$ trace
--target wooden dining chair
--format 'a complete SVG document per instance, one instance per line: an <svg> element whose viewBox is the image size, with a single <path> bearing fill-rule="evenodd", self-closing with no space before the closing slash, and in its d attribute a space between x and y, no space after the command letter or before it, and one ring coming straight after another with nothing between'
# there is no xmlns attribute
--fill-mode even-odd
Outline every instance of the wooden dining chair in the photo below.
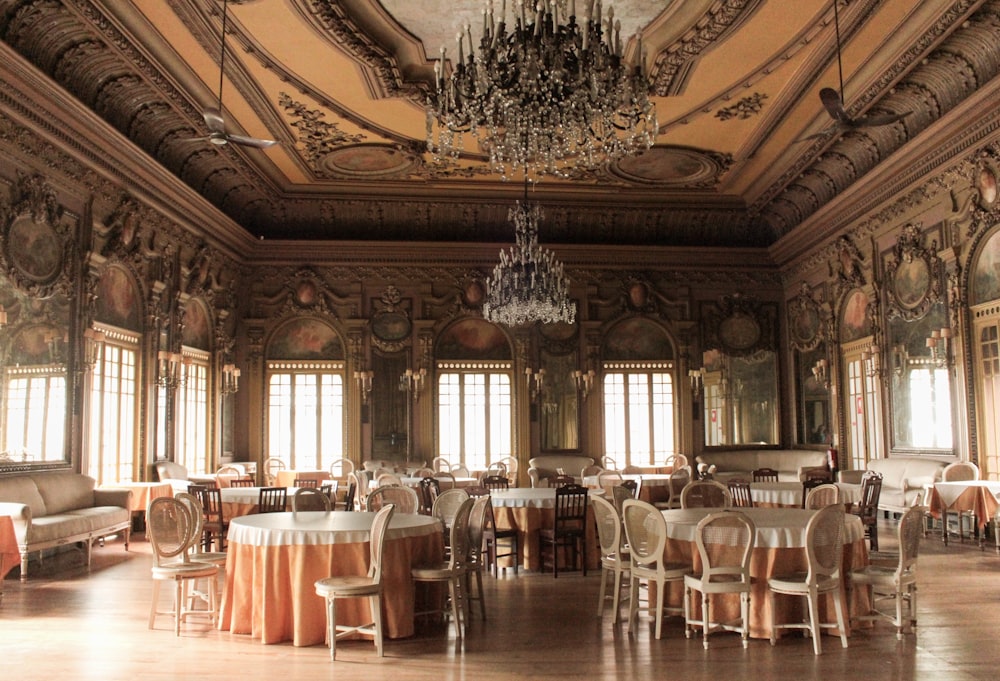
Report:
<svg viewBox="0 0 1000 681"><path fill-rule="evenodd" d="M542 572L545 568L546 548L551 549L551 563L554 578L558 578L560 549L570 549L572 569L576 569L578 558L583 576L587 574L586 547L586 513L589 501L589 490L581 485L570 483L556 489L553 525L539 529L538 538Z"/></svg>
<svg viewBox="0 0 1000 681"><path fill-rule="evenodd" d="M197 486L193 493L189 485L189 492L198 498L203 511L202 533L203 551L211 551L214 543L216 551L226 551L226 535L228 531L228 523L225 519L223 511L221 492L220 488L209 486Z"/></svg>
<svg viewBox="0 0 1000 681"><path fill-rule="evenodd" d="M870 551L875 552L879 550L878 535L878 506L883 478L882 474L874 471L867 471L862 479L861 498L851 512L860 518L865 532L865 537L869 539Z"/></svg>
<svg viewBox="0 0 1000 681"><path fill-rule="evenodd" d="M256 481L251 478L237 478L229 481L229 486L232 488L248 488L256 486Z"/></svg>
<svg viewBox="0 0 1000 681"><path fill-rule="evenodd" d="M733 507L740 508L754 508L754 503L751 493L750 483L745 480L730 480L727 484L732 500Z"/></svg>
<svg viewBox="0 0 1000 681"><path fill-rule="evenodd" d="M420 508L418 493L411 487L400 485L388 485L377 487L370 492L366 501L366 511L376 511L385 505L392 504L396 507L398 513L405 514L417 514Z"/></svg>
<svg viewBox="0 0 1000 681"><path fill-rule="evenodd" d="M779 479L779 474L777 470L771 468L764 467L755 469L751 473L753 482L777 482Z"/></svg>
<svg viewBox="0 0 1000 681"><path fill-rule="evenodd" d="M481 484L491 490L505 490L509 488L510 483L507 477L500 475L487 475L482 478Z"/></svg>
<svg viewBox="0 0 1000 681"><path fill-rule="evenodd" d="M258 501L258 513L285 512L287 504L287 488L283 487L262 487L259 492Z"/></svg>
<svg viewBox="0 0 1000 681"><path fill-rule="evenodd" d="M421 499L421 513L427 515L431 515L435 499L440 493L440 485L436 478L429 476L425 476L419 482L418 487Z"/></svg>
<svg viewBox="0 0 1000 681"><path fill-rule="evenodd" d="M314 478L300 478L296 477L293 482L293 486L297 488L308 488L313 489L318 488L319 484L318 480Z"/></svg>

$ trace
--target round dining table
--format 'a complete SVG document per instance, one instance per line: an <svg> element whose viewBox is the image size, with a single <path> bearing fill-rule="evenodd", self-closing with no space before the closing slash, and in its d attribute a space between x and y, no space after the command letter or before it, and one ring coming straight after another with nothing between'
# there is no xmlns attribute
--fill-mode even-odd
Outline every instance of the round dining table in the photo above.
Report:
<svg viewBox="0 0 1000 681"><path fill-rule="evenodd" d="M229 525L225 588L220 610L219 628L237 634L248 634L266 644L290 641L297 646L324 644L326 634L325 601L315 593L314 585L317 580L330 576L367 574L369 558L369 538L374 512L318 512L256 514L234 518ZM383 559L383 624L385 637L396 638L411 636L414 631L414 615L417 596L410 568L440 562L444 554L443 533L440 522L433 517L411 514L394 514L387 531ZM337 607L337 623L353 625L371 622L368 599L348 599Z"/></svg>
<svg viewBox="0 0 1000 681"><path fill-rule="evenodd" d="M803 483L792 481L761 481L750 483L751 498L754 502L755 506L767 508L783 507L788 508L801 508L803 501ZM844 484L837 483L841 501L846 505L853 504L860 500L860 485Z"/></svg>
<svg viewBox="0 0 1000 681"><path fill-rule="evenodd" d="M767 581L771 576L807 571L805 528L816 511L797 508L741 508L731 510L745 513L755 525L755 544L751 559L751 575L753 579L750 606L750 637L770 638L770 610ZM661 511L667 523L667 540L664 552L666 561L691 564L693 572L700 573L702 568L696 545L697 525L702 518L721 509L714 508L692 508ZM869 560L863 525L858 516L845 513L845 526L842 570L845 575L849 570L868 564ZM804 599L780 596L776 602L778 622L801 621L808 618ZM740 607L738 595L724 594L713 601L713 620L726 621L739 619ZM845 618L850 614L868 614L871 604L869 592L863 588L853 591L852 601L845 610ZM846 604L846 577L840 592L819 598L822 621L831 621L833 610L832 598L838 597ZM667 604L676 607L683 606L683 583L670 583L666 599Z"/></svg>
<svg viewBox="0 0 1000 681"><path fill-rule="evenodd" d="M222 502L223 516L224 520L228 522L233 518L257 513L261 486L253 487L229 487L219 489ZM288 487L286 491L286 510L291 510L293 497L298 488Z"/></svg>

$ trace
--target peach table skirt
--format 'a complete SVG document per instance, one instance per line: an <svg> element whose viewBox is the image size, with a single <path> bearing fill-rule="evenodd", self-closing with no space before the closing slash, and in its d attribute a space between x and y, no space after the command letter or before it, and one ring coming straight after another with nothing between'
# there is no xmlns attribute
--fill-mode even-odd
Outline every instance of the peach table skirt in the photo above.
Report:
<svg viewBox="0 0 1000 681"><path fill-rule="evenodd" d="M132 512L145 511L150 501L155 498L164 497L170 497L174 494L172 486L166 482L115 482L102 485L102 489L130 489L132 493L129 510Z"/></svg>
<svg viewBox="0 0 1000 681"><path fill-rule="evenodd" d="M750 636L754 638L770 638L770 603L767 579L774 576L807 570L807 556L803 545L805 524L810 511L786 508L785 512L803 514L802 531L796 536L788 530L787 524L772 531L767 525L767 516L780 509L745 509L758 526L757 543L751 558L751 575L753 579L750 604ZM704 515L712 509L690 509L686 511L665 511L664 515L668 520L668 537L664 552L666 561L691 564L694 572L700 573L702 566L692 532L687 532L686 521L683 527L676 525L671 529L671 514L677 515L697 511ZM843 574L869 563L867 545L859 518L846 514L847 528L845 534ZM781 623L805 621L809 617L805 598L780 595L776 596L776 622ZM739 596L734 594L712 596L712 621L727 621L738 620L740 616ZM844 610L845 618L849 620L850 615L867 614L871 607L870 594L866 589L853 590L851 602ZM820 598L820 620L826 622L835 620L833 598L839 598L846 606L846 581L842 581L842 589L835 594L828 594ZM683 607L683 582L669 584L665 605ZM696 617L700 615L700 595L695 606ZM671 538L670 533L678 536L690 534L690 538Z"/></svg>
<svg viewBox="0 0 1000 681"><path fill-rule="evenodd" d="M233 525L264 517L259 515L235 519L230 531L225 590L221 607L219 628L237 634L249 634L267 644L290 641L297 646L324 644L326 634L325 601L314 593L317 580L333 575L365 574L368 568L369 546L365 531L352 526L366 522L369 529L374 513L335 512L330 515L332 525L352 524L351 529L301 533L286 528L260 533L260 544L239 543ZM413 635L416 594L410 571L412 567L440 562L443 556L443 533L437 520L427 516L395 516L386 537L384 560L383 622L385 635L391 639ZM338 623L361 624L372 621L366 599L346 599L337 605ZM265 514L285 526L294 527L290 514ZM327 543L289 543L297 540ZM399 521L410 526L398 530ZM322 512L300 516L324 516Z"/></svg>
<svg viewBox="0 0 1000 681"><path fill-rule="evenodd" d="M0 515L0 580L2 580L13 567L20 564L20 555L14 533L12 520L10 516Z"/></svg>
<svg viewBox="0 0 1000 681"><path fill-rule="evenodd" d="M929 502L930 512L935 518L940 518L942 511L957 512L974 512L980 531L994 517L1000 504L1000 482L994 481L979 480L971 481L939 482L932 488Z"/></svg>
<svg viewBox="0 0 1000 681"><path fill-rule="evenodd" d="M328 471L316 470L295 470L285 469L277 472L275 486L284 487L292 487L297 479L301 479L316 480L321 484L325 481L332 479Z"/></svg>

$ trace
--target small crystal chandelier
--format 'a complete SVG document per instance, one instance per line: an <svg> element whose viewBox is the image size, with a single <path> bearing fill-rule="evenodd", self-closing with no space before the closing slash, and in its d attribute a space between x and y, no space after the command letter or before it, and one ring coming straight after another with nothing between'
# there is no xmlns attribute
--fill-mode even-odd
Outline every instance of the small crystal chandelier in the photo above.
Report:
<svg viewBox="0 0 1000 681"><path fill-rule="evenodd" d="M538 226L541 216L541 207L528 205L527 201L518 203L509 211L509 218L515 225L516 244L507 251L500 251L500 261L487 281L487 293L483 308L484 317L489 321L511 327L540 322L547 323L562 322L573 325L576 313L575 304L568 298L568 281L564 274L563 267L551 252L538 246Z"/></svg>
<svg viewBox="0 0 1000 681"><path fill-rule="evenodd" d="M483 31L478 52L474 50L470 26L458 34L458 58L448 79L443 68L447 51L441 47L441 59L435 64L436 97L427 110L427 145L435 159L457 158L462 150L462 135L468 131L489 155L491 167L506 179L520 168L526 175L570 177L576 172L647 150L655 140L658 125L654 106L649 98L650 84L645 72L641 37L637 37L637 65L624 63L619 25L610 6L602 19L601 0L581 0L586 7L582 22L577 21L576 0L570 0L567 16L566 0L537 0L537 5L518 0L511 32L506 25L506 0L502 0L500 13L495 15L493 0L486 0Z"/></svg>

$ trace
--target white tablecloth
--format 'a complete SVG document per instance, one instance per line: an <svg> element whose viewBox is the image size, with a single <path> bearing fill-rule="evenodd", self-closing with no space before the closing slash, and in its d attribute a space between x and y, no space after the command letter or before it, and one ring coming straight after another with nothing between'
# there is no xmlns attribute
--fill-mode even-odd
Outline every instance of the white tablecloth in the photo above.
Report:
<svg viewBox="0 0 1000 681"><path fill-rule="evenodd" d="M375 513L338 511L327 513L320 511L294 513L290 512L257 514L235 518L229 523L228 541L255 546L318 545L367 542ZM439 520L433 517L413 514L394 514L386 534L387 539L422 536L442 532Z"/></svg>
<svg viewBox="0 0 1000 681"><path fill-rule="evenodd" d="M756 546L770 548L803 548L805 544L805 529L809 520L817 511L795 508L743 508L738 510L744 513L754 522L756 529ZM697 523L704 517L721 509L692 508L661 511L667 522L667 535L671 539L694 542L696 538ZM845 513L845 530L844 543L849 544L864 537L864 529L858 516Z"/></svg>
<svg viewBox="0 0 1000 681"><path fill-rule="evenodd" d="M505 490L493 490L490 495L494 508L555 508L556 488L512 488ZM590 489L588 493L592 496L603 496L605 491L598 489Z"/></svg>
<svg viewBox="0 0 1000 681"><path fill-rule="evenodd" d="M802 506L803 485L798 482L770 482L750 482L751 496L755 504L774 506L789 507L793 508ZM846 504L857 502L860 498L860 485L838 484L841 501Z"/></svg>

